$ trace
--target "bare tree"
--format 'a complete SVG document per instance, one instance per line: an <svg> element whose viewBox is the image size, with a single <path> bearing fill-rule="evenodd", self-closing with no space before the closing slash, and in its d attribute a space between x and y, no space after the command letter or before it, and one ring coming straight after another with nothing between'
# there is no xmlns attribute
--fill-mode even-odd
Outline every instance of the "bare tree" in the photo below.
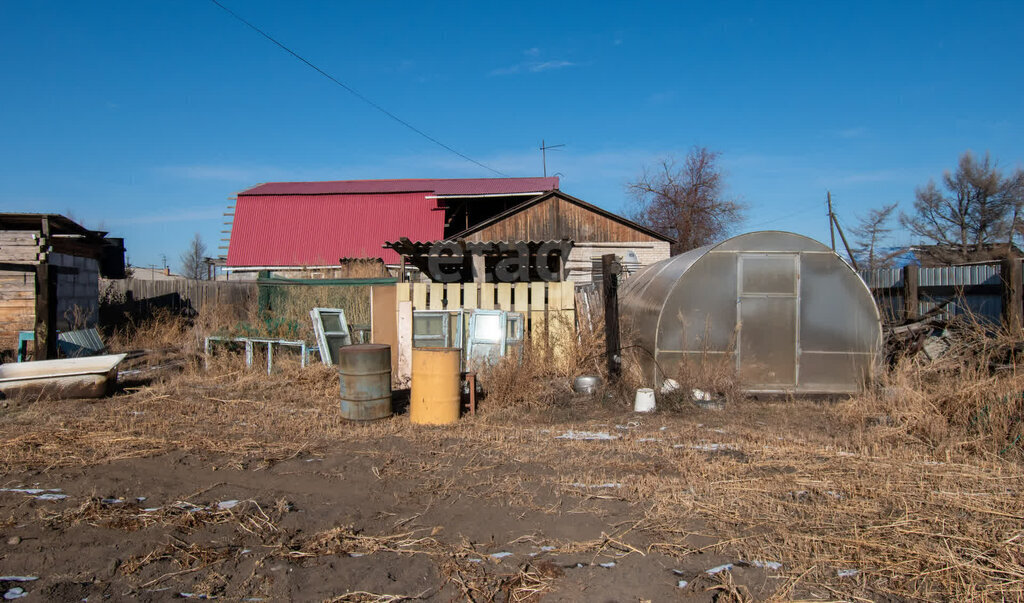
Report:
<svg viewBox="0 0 1024 603"><path fill-rule="evenodd" d="M207 274L204 258L207 250L198 231L190 243L188 249L181 254L180 258L182 265L182 273L186 278L195 279L202 279L206 278Z"/></svg>
<svg viewBox="0 0 1024 603"><path fill-rule="evenodd" d="M885 250L882 246L888 234L892 232L891 221L898 204L894 203L875 209L871 209L867 215L859 218L857 226L852 229L855 239L853 251L861 268L867 269L888 268L894 264L894 258L899 255L900 251Z"/></svg>
<svg viewBox="0 0 1024 603"><path fill-rule="evenodd" d="M916 190L913 215L901 214L899 222L912 233L925 241L949 250L949 260L967 260L971 250L980 250L983 246L1012 240L1022 203L1024 176L1020 169L1006 178L987 152L981 160L968 151L961 155L956 172L946 171L943 176L943 191L932 181Z"/></svg>
<svg viewBox="0 0 1024 603"><path fill-rule="evenodd" d="M654 169L646 169L637 181L627 184L627 189L634 201L633 220L677 240L670 250L676 254L721 240L745 218L746 205L725 196L724 176L718 164L719 153L703 147L693 147L680 166L674 157L663 158Z"/></svg>

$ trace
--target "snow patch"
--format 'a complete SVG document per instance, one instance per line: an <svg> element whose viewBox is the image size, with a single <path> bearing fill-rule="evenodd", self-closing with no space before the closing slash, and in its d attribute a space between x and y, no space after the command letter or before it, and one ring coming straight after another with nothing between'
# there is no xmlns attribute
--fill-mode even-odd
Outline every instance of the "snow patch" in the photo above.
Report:
<svg viewBox="0 0 1024 603"><path fill-rule="evenodd" d="M620 438L620 436L611 434L607 432L602 432L580 431L569 430L555 437L558 439L585 440L615 440Z"/></svg>

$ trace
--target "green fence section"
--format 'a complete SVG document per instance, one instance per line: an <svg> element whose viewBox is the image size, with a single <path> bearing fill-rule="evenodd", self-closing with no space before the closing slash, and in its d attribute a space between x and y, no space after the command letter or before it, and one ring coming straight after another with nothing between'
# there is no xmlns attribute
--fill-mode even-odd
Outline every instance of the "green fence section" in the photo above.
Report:
<svg viewBox="0 0 1024 603"><path fill-rule="evenodd" d="M340 279L292 279L286 278L265 276L261 273L257 281L258 284L274 285L321 286L360 286L393 284L397 282L397 278L362 278Z"/></svg>
<svg viewBox="0 0 1024 603"><path fill-rule="evenodd" d="M309 312L314 307L341 308L345 313L349 325L370 324L370 287L374 285L393 285L398 279L390 278L317 279L288 279L261 274L258 279L258 313L261 325L253 325L253 329L262 331L261 335L312 340L313 336Z"/></svg>

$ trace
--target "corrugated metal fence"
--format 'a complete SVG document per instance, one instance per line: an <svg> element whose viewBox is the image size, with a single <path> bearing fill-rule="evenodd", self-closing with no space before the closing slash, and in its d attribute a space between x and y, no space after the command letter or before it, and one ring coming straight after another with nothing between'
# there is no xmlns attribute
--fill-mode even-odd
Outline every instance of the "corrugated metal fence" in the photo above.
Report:
<svg viewBox="0 0 1024 603"><path fill-rule="evenodd" d="M940 315L945 318L969 313L986 320L999 321L1002 315L1003 280L1001 264L978 264L970 265L917 268L918 280L917 315L924 314L947 300L951 300ZM858 273L874 294L884 318L891 320L903 318L905 311L905 268L888 268L872 270L863 270ZM1019 263L1016 270L1022 270Z"/></svg>

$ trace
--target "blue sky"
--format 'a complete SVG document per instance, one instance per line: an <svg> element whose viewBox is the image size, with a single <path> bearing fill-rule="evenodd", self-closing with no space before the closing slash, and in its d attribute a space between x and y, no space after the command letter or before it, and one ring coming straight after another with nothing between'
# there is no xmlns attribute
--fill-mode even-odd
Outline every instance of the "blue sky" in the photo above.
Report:
<svg viewBox="0 0 1024 603"><path fill-rule="evenodd" d="M1024 166L1024 35L1024 3L969 2L877 3L463 3L457 4L222 0L230 7L333 75L441 141L510 176L540 175L540 139L567 146L548 155L548 170L562 176L562 190L616 212L628 209L624 184L660 157L703 145L721 152L730 192L751 207L743 229L778 228L829 240L823 200L830 189L841 221L851 227L870 208L893 202L909 211L915 188L954 166L963 150L988 151L1007 169ZM66 2L0 0L0 210L69 212L84 224L125 237L130 259L136 265L160 264L163 253L173 267L195 231L216 251L228 195L261 181L411 177L484 177L489 173L426 141L335 86L205 0Z"/></svg>

